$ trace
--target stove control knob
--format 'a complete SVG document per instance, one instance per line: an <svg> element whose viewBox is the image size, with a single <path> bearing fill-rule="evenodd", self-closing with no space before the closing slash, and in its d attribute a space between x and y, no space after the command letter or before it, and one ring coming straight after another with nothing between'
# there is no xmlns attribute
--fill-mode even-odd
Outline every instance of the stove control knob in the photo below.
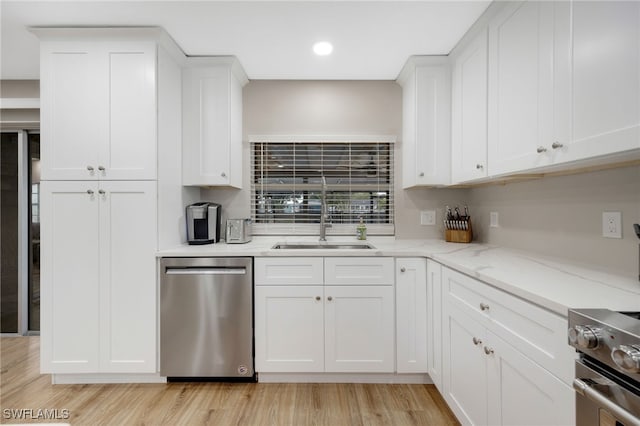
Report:
<svg viewBox="0 0 640 426"><path fill-rule="evenodd" d="M587 349L595 349L601 344L602 336L601 329L594 327L577 325L569 329L569 339L572 344L574 344L580 348Z"/></svg>
<svg viewBox="0 0 640 426"><path fill-rule="evenodd" d="M634 346L620 345L612 350L611 357L617 366L626 371L633 373L640 373L640 347L635 345Z"/></svg>

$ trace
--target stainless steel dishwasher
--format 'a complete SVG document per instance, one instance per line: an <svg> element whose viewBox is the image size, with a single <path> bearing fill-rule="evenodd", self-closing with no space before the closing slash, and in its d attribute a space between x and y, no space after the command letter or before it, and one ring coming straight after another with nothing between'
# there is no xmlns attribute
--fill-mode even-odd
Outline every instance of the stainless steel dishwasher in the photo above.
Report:
<svg viewBox="0 0 640 426"><path fill-rule="evenodd" d="M161 258L160 319L160 374L169 378L246 378L254 381L253 310L253 258L206 258Z"/></svg>

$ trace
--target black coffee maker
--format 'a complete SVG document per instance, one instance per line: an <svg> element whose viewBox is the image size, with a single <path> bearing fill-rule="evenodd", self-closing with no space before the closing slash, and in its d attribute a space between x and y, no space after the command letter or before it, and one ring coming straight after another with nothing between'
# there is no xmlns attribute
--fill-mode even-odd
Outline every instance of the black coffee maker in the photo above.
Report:
<svg viewBox="0 0 640 426"><path fill-rule="evenodd" d="M210 202L199 202L186 206L187 235L187 240L189 245L199 245L215 243L220 241L221 205Z"/></svg>

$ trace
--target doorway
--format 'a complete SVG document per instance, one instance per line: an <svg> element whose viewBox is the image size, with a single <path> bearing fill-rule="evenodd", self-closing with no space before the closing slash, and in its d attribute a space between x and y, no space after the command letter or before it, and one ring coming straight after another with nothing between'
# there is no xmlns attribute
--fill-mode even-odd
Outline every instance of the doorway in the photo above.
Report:
<svg viewBox="0 0 640 426"><path fill-rule="evenodd" d="M0 276L0 332L4 334L37 334L40 329L40 193L40 136L38 131L3 131L1 135L0 152L0 223Z"/></svg>

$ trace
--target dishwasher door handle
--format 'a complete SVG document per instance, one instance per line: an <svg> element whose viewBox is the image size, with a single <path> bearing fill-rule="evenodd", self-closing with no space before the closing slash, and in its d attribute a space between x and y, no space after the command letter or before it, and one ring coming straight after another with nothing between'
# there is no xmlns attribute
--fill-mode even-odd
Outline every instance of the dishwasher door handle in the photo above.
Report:
<svg viewBox="0 0 640 426"><path fill-rule="evenodd" d="M221 267L219 268L212 267L210 268L166 268L166 275L246 275L246 268Z"/></svg>

